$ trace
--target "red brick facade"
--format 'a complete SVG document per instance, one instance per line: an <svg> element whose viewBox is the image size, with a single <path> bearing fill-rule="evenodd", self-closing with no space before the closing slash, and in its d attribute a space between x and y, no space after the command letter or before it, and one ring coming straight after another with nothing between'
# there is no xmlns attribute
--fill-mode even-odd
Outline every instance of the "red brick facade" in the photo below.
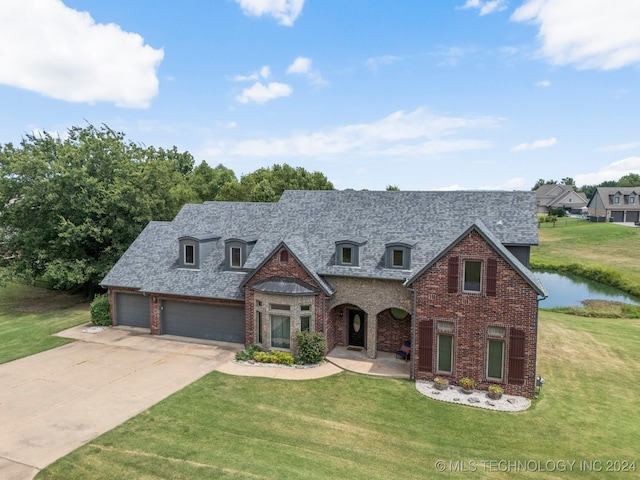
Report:
<svg viewBox="0 0 640 480"><path fill-rule="evenodd" d="M320 287L315 280L299 263L291 253L285 256L287 261L281 261L281 257L280 252L287 249L283 247L275 252L253 276L245 287L245 342L247 345L257 343L255 332L255 295L251 287L260 281L274 277L295 278L300 280L318 289L322 292L315 296L314 309L313 308L315 331L323 332L324 326L326 295L321 291Z"/></svg>
<svg viewBox="0 0 640 480"><path fill-rule="evenodd" d="M492 383L502 383L506 393L532 397L535 389L537 326L537 293L477 232L472 231L417 280L412 285L416 292L416 337L415 360L417 380L431 380L437 375L449 378L452 383L466 376L478 381L478 388L485 388ZM505 327L503 382L486 380L488 326ZM451 374L440 374L437 370L437 321L453 323L453 364ZM524 331L524 378L521 384L508 384L510 361L510 331ZM483 280L481 293L463 293L461 284L464 260L482 261ZM497 259L496 296L488 296L484 276L489 258ZM451 257L459 257L459 269L458 276L460 285L456 292L449 293L449 261ZM433 320L432 345L420 347L418 330L421 321ZM432 352L431 358L420 360L420 353Z"/></svg>

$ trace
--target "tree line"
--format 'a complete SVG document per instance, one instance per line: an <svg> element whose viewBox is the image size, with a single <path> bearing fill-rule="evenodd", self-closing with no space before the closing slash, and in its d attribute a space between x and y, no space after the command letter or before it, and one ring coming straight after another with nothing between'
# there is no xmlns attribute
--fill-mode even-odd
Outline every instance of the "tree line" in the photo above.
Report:
<svg viewBox="0 0 640 480"><path fill-rule="evenodd" d="M142 230L152 220L171 221L185 203L200 203L207 200L276 202L285 189L333 190L333 186L323 174L289 166L285 164L257 170L238 179L233 171L221 165L210 167L205 161L196 166L192 155L176 148L166 149L142 146L126 139L123 133L117 132L104 125L100 127L90 125L86 127L71 127L64 139L47 133L26 135L17 147L11 144L0 145L0 285L12 280L42 281L52 288L67 290L80 290L91 297L101 280Z"/></svg>

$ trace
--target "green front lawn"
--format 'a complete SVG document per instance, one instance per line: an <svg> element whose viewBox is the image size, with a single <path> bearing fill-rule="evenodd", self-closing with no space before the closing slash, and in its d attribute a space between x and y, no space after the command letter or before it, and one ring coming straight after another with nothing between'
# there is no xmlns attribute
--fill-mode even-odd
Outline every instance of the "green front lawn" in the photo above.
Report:
<svg viewBox="0 0 640 480"><path fill-rule="evenodd" d="M590 478L617 478L602 471L584 472L579 469L580 462L635 461L639 469L640 404L634 400L640 395L640 325L639 320L584 318L542 311L540 325L539 370L547 380L540 397L528 411L512 414L436 402L417 393L413 382L345 373L314 381L288 381L230 376L214 372L53 464L38 475L39 479L114 479L125 478L166 479L222 478L363 479L463 477L558 479L558 472L532 471L490 472L490 461L576 461L573 472L563 472L561 477ZM446 472L439 475L434 465L443 459ZM632 478L634 474L625 474L619 478Z"/></svg>
<svg viewBox="0 0 640 480"><path fill-rule="evenodd" d="M71 340L53 336L56 333L76 325L90 321L89 304L81 297L60 292L18 284L10 284L0 289L0 364L69 343Z"/></svg>

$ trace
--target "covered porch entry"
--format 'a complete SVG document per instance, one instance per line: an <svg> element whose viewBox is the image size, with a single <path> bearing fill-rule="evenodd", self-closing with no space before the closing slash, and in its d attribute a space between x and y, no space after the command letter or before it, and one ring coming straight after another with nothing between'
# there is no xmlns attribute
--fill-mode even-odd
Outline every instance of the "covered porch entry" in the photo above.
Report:
<svg viewBox="0 0 640 480"><path fill-rule="evenodd" d="M378 376L406 379L411 379L411 367L410 362L397 358L395 353L387 352L377 352L376 358L372 359L368 357L365 350L356 350L341 346L336 346L326 357L327 361L345 370L357 373Z"/></svg>

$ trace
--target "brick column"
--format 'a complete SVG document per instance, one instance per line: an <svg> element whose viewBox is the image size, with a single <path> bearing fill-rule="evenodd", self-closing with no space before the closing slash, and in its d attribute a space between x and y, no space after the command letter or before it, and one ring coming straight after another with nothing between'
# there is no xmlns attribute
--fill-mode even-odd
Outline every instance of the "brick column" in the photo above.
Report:
<svg viewBox="0 0 640 480"><path fill-rule="evenodd" d="M373 314L369 312L365 312L367 321L367 354L368 358L376 359L377 343L377 315Z"/></svg>
<svg viewBox="0 0 640 480"><path fill-rule="evenodd" d="M150 333L153 335L158 335L162 334L161 321L161 302L157 296L153 295L152 294L150 304Z"/></svg>

